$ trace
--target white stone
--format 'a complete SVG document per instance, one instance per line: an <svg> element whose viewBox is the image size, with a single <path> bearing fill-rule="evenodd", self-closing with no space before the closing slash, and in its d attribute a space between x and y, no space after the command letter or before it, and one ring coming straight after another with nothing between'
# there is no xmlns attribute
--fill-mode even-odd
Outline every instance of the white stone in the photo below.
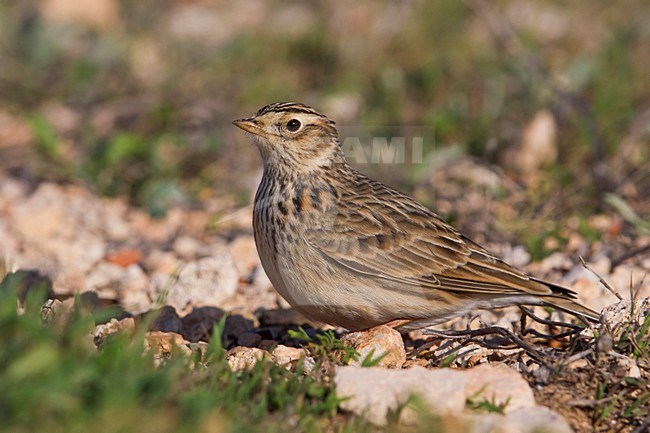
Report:
<svg viewBox="0 0 650 433"><path fill-rule="evenodd" d="M387 326L378 326L367 330L348 333L340 339L347 346L354 348L359 354L358 359L349 361L349 365L361 365L367 359L370 361L382 357L378 362L376 366L391 368L400 368L406 362L406 355L404 342L399 332Z"/></svg>
<svg viewBox="0 0 650 433"><path fill-rule="evenodd" d="M188 306L218 306L234 294L238 284L238 275L231 256L227 251L215 251L213 256L188 263L180 272L177 280L173 281L168 291L166 303L175 307L178 311L182 311Z"/></svg>
<svg viewBox="0 0 650 433"><path fill-rule="evenodd" d="M484 398L498 405L508 402L505 408L506 413L517 409L536 406L533 393L525 380L514 370L505 366L485 364L468 370L438 369L426 369L418 366L402 370L390 370L377 367L365 368L353 366L337 367L335 374L336 393L338 397L345 398L340 405L342 409L364 416L373 424L384 425L389 412L396 409L414 394L419 395L427 406L435 413L442 415L451 415L463 413L468 397L476 399Z"/></svg>
<svg viewBox="0 0 650 433"><path fill-rule="evenodd" d="M229 248L240 276L246 279L256 267L261 267L261 265L253 236L248 235L246 236L239 236L229 244Z"/></svg>
<svg viewBox="0 0 650 433"><path fill-rule="evenodd" d="M174 252L181 257L188 259L192 259L196 256L202 245L198 240L193 238L189 236L181 236L176 239L173 245Z"/></svg>
<svg viewBox="0 0 650 433"><path fill-rule="evenodd" d="M266 358L269 359L270 357L267 351L261 349L255 348L237 346L227 352L226 359L232 371L246 371L252 369L256 363Z"/></svg>
<svg viewBox="0 0 650 433"><path fill-rule="evenodd" d="M274 362L281 367L290 368L292 363L306 356L304 349L285 346L283 345L278 345L272 350L271 355Z"/></svg>
<svg viewBox="0 0 650 433"><path fill-rule="evenodd" d="M474 433L490 433L494 432L505 433L535 433L539 432L554 433L572 433L573 431L566 421L559 414L544 406L536 406L532 407L525 407L510 411L503 415L491 413L469 415L469 432Z"/></svg>

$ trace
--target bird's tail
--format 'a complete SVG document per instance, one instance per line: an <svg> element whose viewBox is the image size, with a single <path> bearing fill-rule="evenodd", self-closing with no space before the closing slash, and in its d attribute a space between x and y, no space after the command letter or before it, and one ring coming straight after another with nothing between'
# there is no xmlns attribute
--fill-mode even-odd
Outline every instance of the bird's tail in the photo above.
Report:
<svg viewBox="0 0 650 433"><path fill-rule="evenodd" d="M587 319L588 321L596 323L600 321L600 314L593 310L571 299L555 297L546 297L544 300L545 305L556 308L583 319Z"/></svg>
<svg viewBox="0 0 650 433"><path fill-rule="evenodd" d="M573 291L564 287L545 281L535 279L535 280L544 284L553 290L553 294L547 296L541 297L545 305L559 309L568 313L595 323L600 322L600 314L593 310L581 304L577 300L577 294Z"/></svg>

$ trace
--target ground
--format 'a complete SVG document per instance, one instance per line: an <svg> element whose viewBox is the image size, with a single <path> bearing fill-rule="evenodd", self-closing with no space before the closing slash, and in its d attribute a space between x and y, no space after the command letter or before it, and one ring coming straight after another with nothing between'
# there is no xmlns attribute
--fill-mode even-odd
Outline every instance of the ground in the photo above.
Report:
<svg viewBox="0 0 650 433"><path fill-rule="evenodd" d="M650 295L650 162L647 3L639 1L602 6L586 2L557 5L533 1L401 3L359 1L352 5L244 1L225 4L182 0L128 4L115 0L95 0L91 6L68 0L8 2L0 9L0 172L0 254L3 259L0 324L4 348L0 361L0 407L0 421L17 431L98 429L114 430L275 430L351 431L379 429L338 399L335 383L340 364L388 364L403 375L446 368L461 372L480 365L505 366L516 373L524 396L518 402L489 388L476 395L457 394L463 410L457 418L439 415L425 395L408 400L412 383L400 376L405 386L389 411L388 428L413 429L435 422L442 431L456 431L474 415L484 427L500 417L516 424L518 414L558 414L575 431L641 431L649 425L648 321L642 301ZM260 266L251 231L251 202L262 169L258 154L229 122L278 99L307 102L336 121L351 163L362 171L419 199L464 233L510 263L534 275L570 287L591 309L611 311L605 324L559 340L524 332L527 328L555 336L566 328L527 321L523 328L516 309L465 316L438 329L457 333L438 336L417 332L403 336L405 362L391 332L346 339L344 331L304 319L277 295ZM390 146L377 154L377 143L397 143L405 140L404 162ZM537 308L539 317L571 323L572 317ZM459 336L468 326L488 335ZM513 344L507 330L525 344Z"/></svg>

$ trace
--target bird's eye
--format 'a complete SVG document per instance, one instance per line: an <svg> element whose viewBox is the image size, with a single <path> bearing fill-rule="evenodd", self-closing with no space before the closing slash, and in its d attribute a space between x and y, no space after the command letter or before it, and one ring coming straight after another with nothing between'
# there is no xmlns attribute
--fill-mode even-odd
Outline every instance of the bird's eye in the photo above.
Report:
<svg viewBox="0 0 650 433"><path fill-rule="evenodd" d="M301 122L299 120L295 119L292 119L287 122L286 127L290 132L295 132L299 130L301 126Z"/></svg>

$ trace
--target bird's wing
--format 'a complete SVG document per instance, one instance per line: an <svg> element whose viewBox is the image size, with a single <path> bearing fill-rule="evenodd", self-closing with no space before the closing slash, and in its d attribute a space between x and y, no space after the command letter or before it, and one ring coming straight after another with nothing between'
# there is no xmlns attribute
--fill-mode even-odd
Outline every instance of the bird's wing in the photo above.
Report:
<svg viewBox="0 0 650 433"><path fill-rule="evenodd" d="M573 292L567 289L559 293L544 283L533 279L490 254L486 250L460 234L436 215L412 199L379 183L369 180L362 187L368 191L355 191L354 195L342 196L338 204L318 223L306 231L307 241L327 259L356 273L393 283L403 284L405 288L429 288L448 291L490 294L526 294L542 296L557 295L573 297Z"/></svg>

